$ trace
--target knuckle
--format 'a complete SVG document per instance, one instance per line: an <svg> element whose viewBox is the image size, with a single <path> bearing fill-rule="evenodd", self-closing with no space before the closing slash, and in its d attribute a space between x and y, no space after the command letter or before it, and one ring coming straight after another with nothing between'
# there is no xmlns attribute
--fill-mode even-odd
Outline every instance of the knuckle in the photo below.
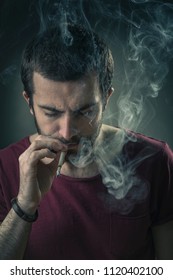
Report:
<svg viewBox="0 0 173 280"><path fill-rule="evenodd" d="M35 141L42 139L42 135L40 133L35 139Z"/></svg>
<svg viewBox="0 0 173 280"><path fill-rule="evenodd" d="M41 141L37 139L37 141L36 139L33 143L33 147L36 148L39 146L40 142Z"/></svg>
<svg viewBox="0 0 173 280"><path fill-rule="evenodd" d="M20 155L18 159L19 163L22 164L26 161L26 153L24 153Z"/></svg>
<svg viewBox="0 0 173 280"><path fill-rule="evenodd" d="M45 153L48 154L51 152L52 152L49 148L45 148Z"/></svg>

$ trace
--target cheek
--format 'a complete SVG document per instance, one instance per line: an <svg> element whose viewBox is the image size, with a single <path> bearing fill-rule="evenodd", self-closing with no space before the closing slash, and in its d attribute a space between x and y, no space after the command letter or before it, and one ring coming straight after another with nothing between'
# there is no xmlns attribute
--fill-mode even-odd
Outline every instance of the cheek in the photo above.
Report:
<svg viewBox="0 0 173 280"><path fill-rule="evenodd" d="M47 119L46 117L40 114L41 115L37 114L39 115L35 115L37 123L39 127L43 134L48 135L52 135L56 130L57 132L57 122L52 120Z"/></svg>
<svg viewBox="0 0 173 280"><path fill-rule="evenodd" d="M56 133L58 128L56 122L55 124L50 122L48 123L47 121L43 127L44 130L47 131L48 134L52 135Z"/></svg>

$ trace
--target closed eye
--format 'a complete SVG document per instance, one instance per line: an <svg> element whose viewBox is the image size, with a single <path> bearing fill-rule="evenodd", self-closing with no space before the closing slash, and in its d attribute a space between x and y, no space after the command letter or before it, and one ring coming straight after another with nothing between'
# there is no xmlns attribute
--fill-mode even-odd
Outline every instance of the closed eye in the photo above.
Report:
<svg viewBox="0 0 173 280"><path fill-rule="evenodd" d="M45 105L38 105L42 110L45 116L50 117L48 118L59 117L63 112L64 111L60 111L56 108Z"/></svg>
<svg viewBox="0 0 173 280"><path fill-rule="evenodd" d="M93 108L93 107L88 110L80 111L80 114L87 118L94 118L97 112L97 111L95 107Z"/></svg>
<svg viewBox="0 0 173 280"><path fill-rule="evenodd" d="M58 112L53 112L47 113L49 112L44 112L45 116L52 117L57 117L61 115L61 112L56 111Z"/></svg>
<svg viewBox="0 0 173 280"><path fill-rule="evenodd" d="M80 111L80 114L86 117L88 117L92 115L93 114L93 110L90 110L86 111Z"/></svg>

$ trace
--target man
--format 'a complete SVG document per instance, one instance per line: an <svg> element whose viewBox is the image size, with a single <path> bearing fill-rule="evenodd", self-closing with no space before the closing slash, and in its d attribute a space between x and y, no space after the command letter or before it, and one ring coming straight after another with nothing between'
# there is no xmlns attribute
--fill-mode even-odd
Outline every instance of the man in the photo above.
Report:
<svg viewBox="0 0 173 280"><path fill-rule="evenodd" d="M79 26L71 25L65 25L63 33L61 28L51 28L34 38L26 48L22 60L21 75L24 86L23 95L29 106L37 127L37 134L27 137L1 151L0 156L0 259L156 259L173 259L173 156L168 146L161 142L129 131L104 125L102 121L103 114L112 92L113 62L111 52L103 42L94 33ZM66 157L58 177L56 173L62 151Z"/></svg>

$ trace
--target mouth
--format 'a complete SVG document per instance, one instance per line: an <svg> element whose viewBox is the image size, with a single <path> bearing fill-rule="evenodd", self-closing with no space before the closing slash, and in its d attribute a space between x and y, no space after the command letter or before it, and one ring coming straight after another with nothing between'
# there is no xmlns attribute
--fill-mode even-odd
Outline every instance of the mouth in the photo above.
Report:
<svg viewBox="0 0 173 280"><path fill-rule="evenodd" d="M78 152L79 148L80 150L80 143L79 143L75 142L77 143L72 143L66 144L67 150L67 154L72 153L73 153L76 152L74 153Z"/></svg>

